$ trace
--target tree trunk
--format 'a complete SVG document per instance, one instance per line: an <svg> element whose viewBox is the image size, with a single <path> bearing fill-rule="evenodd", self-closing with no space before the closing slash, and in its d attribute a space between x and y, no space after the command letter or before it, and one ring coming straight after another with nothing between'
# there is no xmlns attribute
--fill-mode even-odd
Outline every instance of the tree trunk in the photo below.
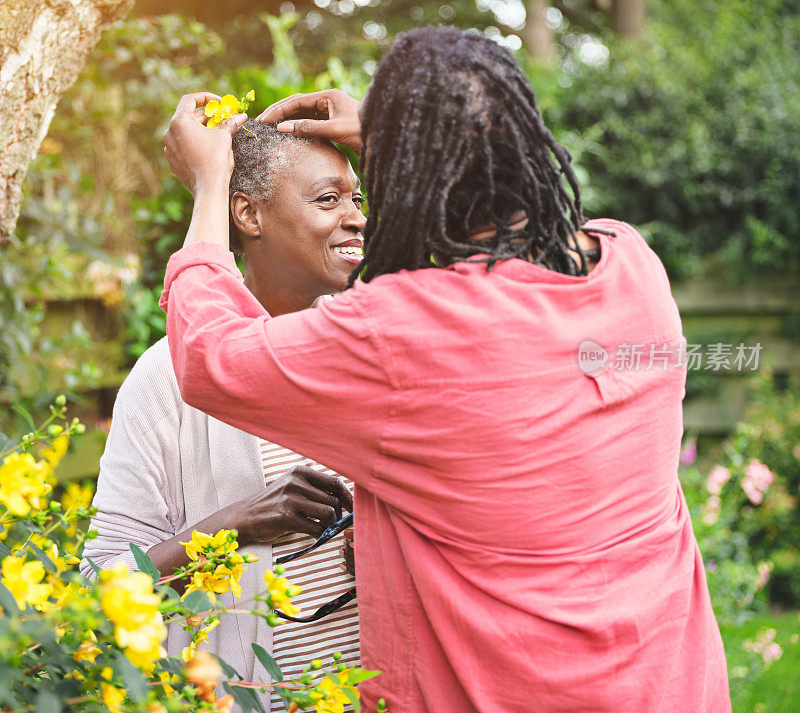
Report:
<svg viewBox="0 0 800 713"><path fill-rule="evenodd" d="M645 0L615 0L614 16L615 30L620 36L635 40L642 40L644 33L646 8L645 7Z"/></svg>
<svg viewBox="0 0 800 713"><path fill-rule="evenodd" d="M534 60L546 65L550 65L554 57L554 45L553 34L545 19L545 12L548 6L547 0L529 0L527 7L526 23L524 32L528 53Z"/></svg>
<svg viewBox="0 0 800 713"><path fill-rule="evenodd" d="M105 26L124 15L132 5L132 0L0 0L0 163L0 242L6 240L14 229L20 208L22 183L29 163L34 158L47 131L60 97L75 80Z"/></svg>

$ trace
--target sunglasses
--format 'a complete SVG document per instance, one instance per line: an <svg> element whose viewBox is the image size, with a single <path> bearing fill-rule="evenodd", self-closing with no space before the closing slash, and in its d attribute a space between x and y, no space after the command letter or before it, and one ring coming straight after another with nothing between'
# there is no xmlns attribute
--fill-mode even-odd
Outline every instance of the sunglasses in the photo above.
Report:
<svg viewBox="0 0 800 713"><path fill-rule="evenodd" d="M353 513L343 517L324 531L316 541L309 546L298 551L276 558L276 564L285 564L313 551L330 540L337 535L353 525ZM352 587L341 595L318 608L312 615L305 617L293 617L278 610L274 612L281 618L294 622L305 623L317 621L341 608L351 601L356 598L356 587Z"/></svg>

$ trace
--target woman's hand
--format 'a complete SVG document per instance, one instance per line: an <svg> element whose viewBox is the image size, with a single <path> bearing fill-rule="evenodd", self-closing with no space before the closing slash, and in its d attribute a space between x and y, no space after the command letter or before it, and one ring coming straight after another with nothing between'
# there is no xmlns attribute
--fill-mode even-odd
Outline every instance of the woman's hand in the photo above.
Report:
<svg viewBox="0 0 800 713"><path fill-rule="evenodd" d="M205 92L183 95L164 135L165 153L170 168L195 198L206 189L224 185L226 193L233 167L233 157L231 147L231 136L247 119L246 114L237 114L213 129L207 128L203 108L209 101L221 99L216 95Z"/></svg>
<svg viewBox="0 0 800 713"><path fill-rule="evenodd" d="M323 473L306 466L294 466L270 484L266 490L259 494L243 500L233 505L233 520L238 531L240 544L270 543L279 536L292 532L300 532L317 537L337 520L341 518L343 509L352 512L353 502L352 496L343 480L335 476Z"/></svg>
<svg viewBox="0 0 800 713"><path fill-rule="evenodd" d="M277 102L266 109L256 120L266 123L277 123L279 131L301 137L319 136L343 144L360 153L361 149L359 101L339 89L331 89L307 94L296 94Z"/></svg>

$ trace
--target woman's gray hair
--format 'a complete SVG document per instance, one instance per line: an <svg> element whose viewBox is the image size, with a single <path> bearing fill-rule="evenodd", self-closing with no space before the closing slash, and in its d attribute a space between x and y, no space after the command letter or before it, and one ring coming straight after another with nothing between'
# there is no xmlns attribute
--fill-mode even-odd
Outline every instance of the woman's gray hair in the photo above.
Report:
<svg viewBox="0 0 800 713"><path fill-rule="evenodd" d="M241 237L230 212L230 202L235 192L241 192L256 200L269 202L273 195L277 176L285 169L291 159L290 148L318 144L332 145L327 140L321 139L296 137L290 134L278 132L274 124L266 124L250 119L237 131L233 134L232 147L234 166L230 182L229 196L230 244L232 251L240 255L242 251Z"/></svg>

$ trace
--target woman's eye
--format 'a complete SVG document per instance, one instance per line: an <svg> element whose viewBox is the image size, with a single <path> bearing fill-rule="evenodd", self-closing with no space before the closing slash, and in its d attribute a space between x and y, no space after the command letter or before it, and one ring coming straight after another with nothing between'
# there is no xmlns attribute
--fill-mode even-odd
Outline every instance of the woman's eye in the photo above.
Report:
<svg viewBox="0 0 800 713"><path fill-rule="evenodd" d="M330 204L336 203L338 200L338 196L335 194L327 194L316 199L320 202Z"/></svg>
<svg viewBox="0 0 800 713"><path fill-rule="evenodd" d="M357 206L355 207L359 208L362 206L363 202L363 197L359 195L355 195L357 196L353 196L353 203Z"/></svg>

